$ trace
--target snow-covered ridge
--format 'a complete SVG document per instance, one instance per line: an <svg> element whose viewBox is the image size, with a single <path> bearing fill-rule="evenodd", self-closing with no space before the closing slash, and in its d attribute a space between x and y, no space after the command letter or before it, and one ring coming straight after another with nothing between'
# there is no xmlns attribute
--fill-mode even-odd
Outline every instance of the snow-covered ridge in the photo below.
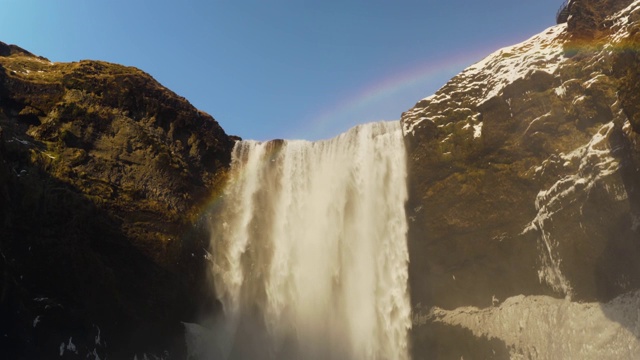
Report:
<svg viewBox="0 0 640 360"><path fill-rule="evenodd" d="M425 121L430 121L440 126L450 117L442 114L448 110L462 107L475 109L479 105L496 96L500 96L505 87L534 72L544 72L553 75L568 59L564 51L567 23L553 26L534 36L518 44L499 49L485 58L469 67L453 78L434 94L423 99L413 108L403 114L402 122L404 135L415 135L415 129ZM640 0L636 0L628 6L607 19L612 24L608 42L594 61L599 62L605 57L611 55L616 47L628 37L634 24L633 17L640 9ZM479 126L474 115L468 118L464 125L468 129L475 129L469 132L469 138L478 138L476 130ZM556 89L558 96L563 96L565 88Z"/></svg>
<svg viewBox="0 0 640 360"><path fill-rule="evenodd" d="M460 75L463 80L459 86L466 88L483 88L483 95L474 101L476 105L481 103L499 94L508 85L519 79L523 78L529 73L535 70L553 74L561 63L566 60L564 54L562 36L566 29L566 24L561 24L549 28L543 32L519 44L501 49L463 71Z"/></svg>
<svg viewBox="0 0 640 360"><path fill-rule="evenodd" d="M497 95L508 85L534 71L544 71L552 75L564 60L565 62L562 37L566 29L566 24L561 24L549 28L542 32L519 44L503 48L491 54L477 63L469 67L449 81L444 87L434 94L423 99L420 103L427 103L431 106L447 102L449 107L466 106L476 106ZM425 113L424 107L418 106L405 113L404 130L405 134L413 133L415 126L427 119L433 120L435 114Z"/></svg>

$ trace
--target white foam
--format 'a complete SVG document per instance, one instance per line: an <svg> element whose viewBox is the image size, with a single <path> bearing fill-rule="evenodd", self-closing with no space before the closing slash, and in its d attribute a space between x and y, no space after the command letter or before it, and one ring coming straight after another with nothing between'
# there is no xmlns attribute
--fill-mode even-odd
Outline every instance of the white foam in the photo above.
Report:
<svg viewBox="0 0 640 360"><path fill-rule="evenodd" d="M404 206L406 199L406 157L399 122L383 122L359 126L331 140L318 142L288 141L279 144L248 141L237 143L234 150L230 186L226 193L225 210L214 225L212 243L216 289L231 320L263 322L267 333L255 336L269 339L263 345L270 358L408 359L408 330L411 324L407 284L408 276L408 252L405 238L407 229ZM251 339L236 339L236 346L250 343Z"/></svg>

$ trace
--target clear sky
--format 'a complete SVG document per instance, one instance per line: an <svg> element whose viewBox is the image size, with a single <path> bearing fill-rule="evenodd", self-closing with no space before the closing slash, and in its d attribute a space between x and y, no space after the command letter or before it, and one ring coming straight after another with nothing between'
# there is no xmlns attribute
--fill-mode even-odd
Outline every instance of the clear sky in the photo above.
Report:
<svg viewBox="0 0 640 360"><path fill-rule="evenodd" d="M434 92L456 73L499 48L519 42L555 24L555 14L562 0L454 0L432 1L374 0L362 1L340 0L270 0L254 1L232 0L0 0L0 41L15 44L53 61L102 60L138 67L216 119L228 133L248 139L299 138L315 140L334 136L359 123L381 120L394 120L418 101Z"/></svg>

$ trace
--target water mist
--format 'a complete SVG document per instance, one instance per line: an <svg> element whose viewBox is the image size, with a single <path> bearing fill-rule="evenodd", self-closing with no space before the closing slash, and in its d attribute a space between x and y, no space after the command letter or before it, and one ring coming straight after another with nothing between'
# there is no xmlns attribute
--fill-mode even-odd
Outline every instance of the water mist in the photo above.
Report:
<svg viewBox="0 0 640 360"><path fill-rule="evenodd" d="M211 252L213 256L212 270L216 292L224 307L224 345L220 345L222 356L231 359L408 359L408 331L411 325L407 284L408 276L407 225L404 207L407 198L405 150L399 122L381 122L358 126L331 140L315 142L302 141L238 142L234 148L229 182L221 207L212 224Z"/></svg>

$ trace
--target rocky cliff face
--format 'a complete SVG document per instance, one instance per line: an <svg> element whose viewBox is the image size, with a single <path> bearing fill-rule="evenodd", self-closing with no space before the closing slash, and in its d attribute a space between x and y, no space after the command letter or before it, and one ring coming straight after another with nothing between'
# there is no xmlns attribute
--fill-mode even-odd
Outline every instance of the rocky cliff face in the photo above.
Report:
<svg viewBox="0 0 640 360"><path fill-rule="evenodd" d="M497 51L455 77L434 95L422 100L402 116L409 161L409 215L410 284L414 312L413 359L473 359L640 358L640 261L640 54L640 0L572 0L567 23L553 27L520 44ZM0 358L143 358L142 352L178 359L184 354L181 321L193 321L202 305L212 302L205 280L207 235L199 225L197 208L223 183L233 141L212 119L138 69L100 62L53 63L17 47L0 43Z"/></svg>
<svg viewBox="0 0 640 360"><path fill-rule="evenodd" d="M181 321L192 321L210 293L204 280L208 237L197 222L197 207L209 198L224 178L233 142L210 115L201 112L143 72L134 68L96 61L53 63L17 47L0 42L0 275L0 358L83 358L87 356L121 358L142 357L143 352L166 356L165 350L178 359L183 346Z"/></svg>
<svg viewBox="0 0 640 360"><path fill-rule="evenodd" d="M593 325L601 321L611 325L611 338L599 340L604 344L624 347L628 353L611 353L603 358L639 357L637 318L624 320L625 305L637 306L637 290L640 286L640 225L640 91L638 80L640 65L640 1L573 0L567 24L556 25L522 43L498 51L454 77L444 87L401 116L409 153L410 283L415 314L413 336L414 359L559 358L602 358L603 352L589 352L590 340L571 345L562 338L572 331L601 332ZM569 322L580 311L591 314L591 327ZM542 329L544 321L555 321L555 325ZM563 334L559 326L565 321L569 321ZM547 340L536 343L533 339L545 336ZM597 308L601 313L588 312Z"/></svg>

